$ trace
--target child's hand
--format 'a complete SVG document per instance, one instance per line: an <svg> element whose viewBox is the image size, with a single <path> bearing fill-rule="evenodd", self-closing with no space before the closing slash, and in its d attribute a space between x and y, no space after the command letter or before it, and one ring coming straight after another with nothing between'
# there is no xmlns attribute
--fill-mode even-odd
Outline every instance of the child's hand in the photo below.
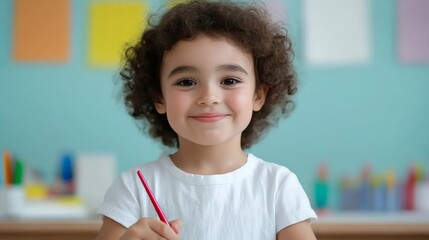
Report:
<svg viewBox="0 0 429 240"><path fill-rule="evenodd" d="M178 234L182 227L182 222L179 220L175 220L170 222L171 227L161 221L157 219L146 218L142 218L130 227L126 231L120 240L147 240L160 239L175 240L180 238Z"/></svg>

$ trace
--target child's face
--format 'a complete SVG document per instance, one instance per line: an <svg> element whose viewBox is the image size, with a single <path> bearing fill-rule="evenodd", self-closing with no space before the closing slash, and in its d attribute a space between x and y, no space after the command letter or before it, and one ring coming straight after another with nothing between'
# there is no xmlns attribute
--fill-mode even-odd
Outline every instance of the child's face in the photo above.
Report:
<svg viewBox="0 0 429 240"><path fill-rule="evenodd" d="M179 141L189 141L201 145L214 145L234 141L240 142L242 132L248 125L251 119L253 111L260 111L265 99L265 90L255 91L255 75L252 56L222 37L214 38L204 35L200 35L191 41L180 41L174 45L172 49L164 54L161 70L161 85L163 96L163 103L156 103L157 111L162 114L166 113L170 125L179 136Z"/></svg>

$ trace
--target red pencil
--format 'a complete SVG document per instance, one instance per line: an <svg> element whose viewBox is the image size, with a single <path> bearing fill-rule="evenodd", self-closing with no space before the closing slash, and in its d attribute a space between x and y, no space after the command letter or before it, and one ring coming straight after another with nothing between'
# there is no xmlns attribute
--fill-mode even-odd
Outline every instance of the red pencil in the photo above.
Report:
<svg viewBox="0 0 429 240"><path fill-rule="evenodd" d="M140 170L138 170L137 173L148 195L158 215L160 219L160 220L169 225L170 225L168 221L160 207L157 201L147 183Z"/></svg>

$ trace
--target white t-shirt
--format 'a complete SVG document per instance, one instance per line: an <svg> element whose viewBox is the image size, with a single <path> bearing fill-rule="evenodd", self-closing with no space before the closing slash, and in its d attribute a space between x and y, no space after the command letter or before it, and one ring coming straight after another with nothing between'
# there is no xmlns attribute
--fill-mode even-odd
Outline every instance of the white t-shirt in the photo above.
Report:
<svg viewBox="0 0 429 240"><path fill-rule="evenodd" d="M301 186L295 174L285 167L264 161L249 153L247 162L240 168L232 172L218 175L199 175L187 173L176 167L168 155L163 155L156 161L140 165L122 174L112 185L107 192L103 203L99 209L99 213L108 217L128 228L142 217L158 218L155 210L137 175L136 171L141 170L153 193L168 220L181 219L185 225L179 234L182 240L223 240L240 239L275 240L277 232L290 225L308 219L314 221L317 217L310 205L308 198Z"/></svg>

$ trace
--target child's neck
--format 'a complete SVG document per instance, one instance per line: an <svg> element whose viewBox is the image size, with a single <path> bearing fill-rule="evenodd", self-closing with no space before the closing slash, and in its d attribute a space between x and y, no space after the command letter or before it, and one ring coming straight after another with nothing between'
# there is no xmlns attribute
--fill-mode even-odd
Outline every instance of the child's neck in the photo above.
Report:
<svg viewBox="0 0 429 240"><path fill-rule="evenodd" d="M203 175L207 175L222 174L234 171L244 165L247 160L247 155L241 148L241 146L232 146L227 144L220 146L204 146L198 145L198 147L190 143L181 143L179 150L170 156L175 165L182 170L189 173Z"/></svg>

